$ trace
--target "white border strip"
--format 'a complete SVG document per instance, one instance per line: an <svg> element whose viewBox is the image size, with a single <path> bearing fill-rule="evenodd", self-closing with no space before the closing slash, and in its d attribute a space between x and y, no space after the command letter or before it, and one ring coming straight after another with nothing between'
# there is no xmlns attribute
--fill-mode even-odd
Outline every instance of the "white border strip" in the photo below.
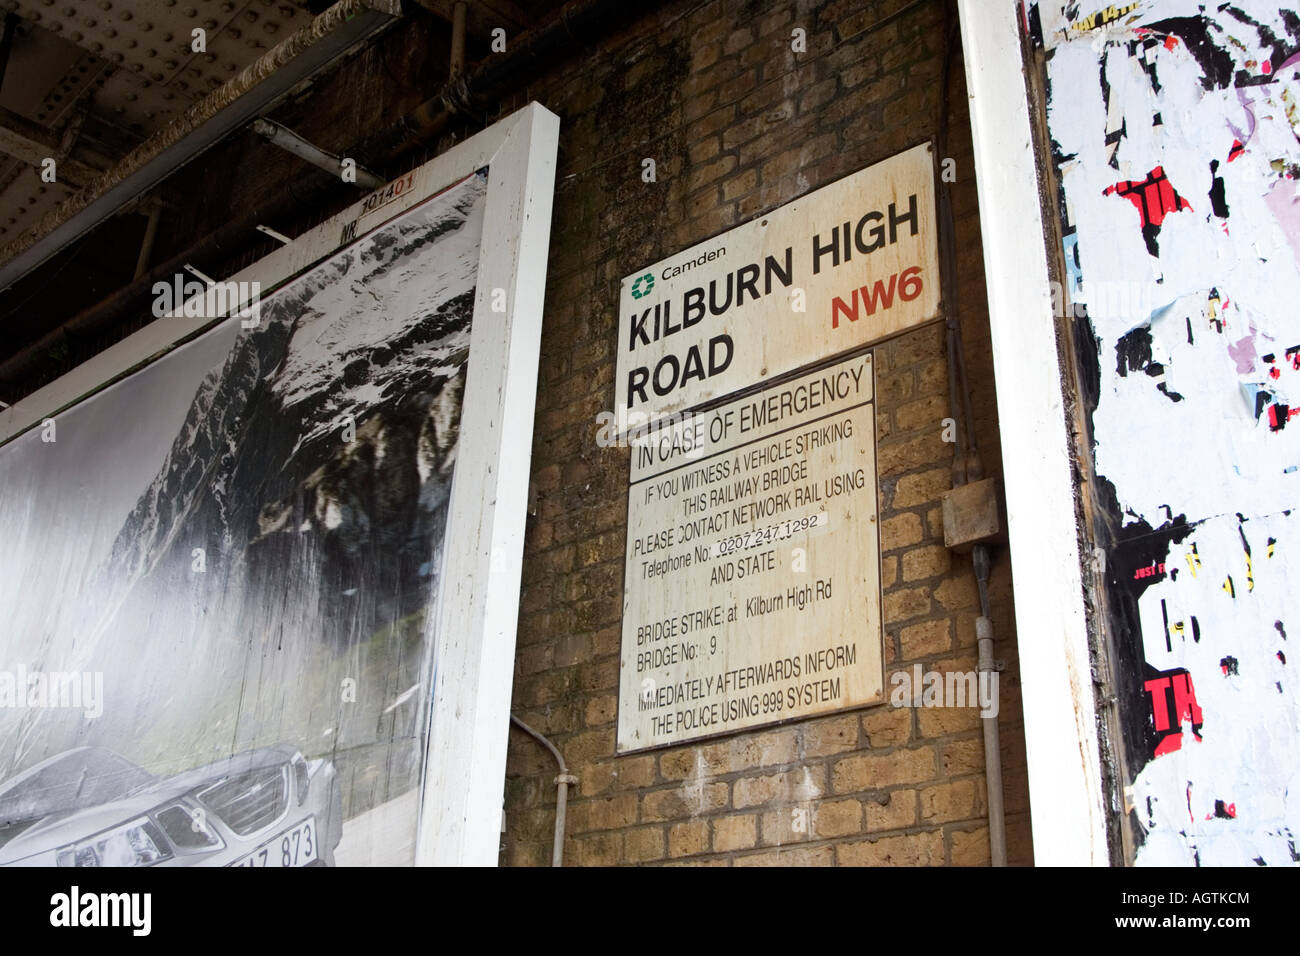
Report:
<svg viewBox="0 0 1300 956"><path fill-rule="evenodd" d="M482 137L491 137L491 160L480 159L470 148L462 157L454 150L430 163L438 179L450 182L488 162L489 179L466 384L441 587L433 710L416 860L418 864L495 866L498 862L533 425L559 129L559 118L534 102L462 145L471 148ZM506 290L506 314L490 311L494 288Z"/></svg>
<svg viewBox="0 0 1300 956"><path fill-rule="evenodd" d="M1011 547L1035 861L1039 865L1108 865L1109 858L1070 456L1047 266L1021 46L1019 14L1015 0L958 0L971 114Z"/></svg>

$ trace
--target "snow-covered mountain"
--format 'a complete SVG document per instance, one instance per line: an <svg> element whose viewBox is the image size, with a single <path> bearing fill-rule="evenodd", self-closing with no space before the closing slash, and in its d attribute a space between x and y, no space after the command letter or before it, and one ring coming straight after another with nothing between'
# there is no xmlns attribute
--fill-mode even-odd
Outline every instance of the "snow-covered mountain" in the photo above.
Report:
<svg viewBox="0 0 1300 956"><path fill-rule="evenodd" d="M260 592L274 587L283 598L287 568L315 572L291 585L300 598L304 587L315 589L328 639L339 645L354 641L426 604L454 462L486 180L476 175L441 197L308 272L261 304L259 326L242 334L227 362L204 379L171 450L116 539L109 586L119 600L149 578L206 590L240 588L254 617L283 602ZM201 547L204 577L192 573Z"/></svg>

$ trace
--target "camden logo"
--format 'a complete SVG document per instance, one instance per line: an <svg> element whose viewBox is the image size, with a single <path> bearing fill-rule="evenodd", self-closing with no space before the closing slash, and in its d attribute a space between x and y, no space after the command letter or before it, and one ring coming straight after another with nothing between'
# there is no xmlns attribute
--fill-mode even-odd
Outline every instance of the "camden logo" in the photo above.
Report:
<svg viewBox="0 0 1300 956"><path fill-rule="evenodd" d="M653 290L654 284L654 277L652 273L646 273L634 281L631 288L631 294L633 298L638 299L645 297Z"/></svg>

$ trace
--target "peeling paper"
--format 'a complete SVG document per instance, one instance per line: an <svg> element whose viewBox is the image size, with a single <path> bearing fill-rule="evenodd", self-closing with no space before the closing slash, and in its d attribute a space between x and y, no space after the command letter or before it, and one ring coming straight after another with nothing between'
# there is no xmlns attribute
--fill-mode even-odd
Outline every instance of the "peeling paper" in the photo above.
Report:
<svg viewBox="0 0 1300 956"><path fill-rule="evenodd" d="M1214 8L1189 0L1148 0L1088 21L1107 5L1073 1L1034 4L1030 15L1048 52L1048 121L1060 182L1071 298L1083 302L1099 347L1098 404L1092 416L1096 473L1114 492L1119 539L1106 556L1113 587L1134 596L1137 632L1119 634L1134 656L1121 706L1147 728L1143 740L1126 740L1142 839L1139 864L1208 865L1294 864L1300 860L1300 716L1285 636L1290 598L1300 590L1300 510L1300 434L1300 35L1300 15L1254 0Z"/></svg>

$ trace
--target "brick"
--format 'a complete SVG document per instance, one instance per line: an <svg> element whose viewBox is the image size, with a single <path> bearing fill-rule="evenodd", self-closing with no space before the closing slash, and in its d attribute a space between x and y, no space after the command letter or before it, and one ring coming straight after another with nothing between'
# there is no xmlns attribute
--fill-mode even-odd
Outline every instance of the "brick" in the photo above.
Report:
<svg viewBox="0 0 1300 956"><path fill-rule="evenodd" d="M680 780L696 776L710 777L735 770L778 765L792 762L796 757L796 728L785 728L777 731L731 737L717 743L664 752L660 757L660 772L666 779Z"/></svg>
<svg viewBox="0 0 1300 956"><path fill-rule="evenodd" d="M929 614L932 606L929 588L919 587L892 591L884 594L883 613L886 625Z"/></svg>
<svg viewBox="0 0 1300 956"><path fill-rule="evenodd" d="M905 743L911 738L912 722L912 710L905 708L897 708L887 705L865 713L861 719L862 727L871 748L880 749Z"/></svg>
<svg viewBox="0 0 1300 956"><path fill-rule="evenodd" d="M679 857L709 852L709 825L707 821L699 820L675 824L669 829L668 842L668 852L670 857Z"/></svg>
<svg viewBox="0 0 1300 956"><path fill-rule="evenodd" d="M506 849L506 861L508 866L531 866L538 867L550 864L551 847L544 843L531 843L515 842L508 845Z"/></svg>
<svg viewBox="0 0 1300 956"><path fill-rule="evenodd" d="M857 799L822 802L815 810L813 817L813 830L818 838L840 837L861 832L863 819L863 807Z"/></svg>
<svg viewBox="0 0 1300 956"><path fill-rule="evenodd" d="M728 55L734 54L742 50L754 42L754 30L747 27L742 29L734 30L726 39L723 45L724 53Z"/></svg>
<svg viewBox="0 0 1300 956"><path fill-rule="evenodd" d="M968 831L957 830L950 834L951 846L950 861L953 866L988 866L991 860L988 830L986 826Z"/></svg>
<svg viewBox="0 0 1300 956"><path fill-rule="evenodd" d="M736 780L733 786L733 807L741 809L777 802L798 802L816 798L822 794L824 787L818 778L825 776L819 769L805 767L804 769Z"/></svg>
<svg viewBox="0 0 1300 956"><path fill-rule="evenodd" d="M757 825L758 817L754 815L732 816L716 818L712 823L713 846L714 852L726 852L751 848L757 844Z"/></svg>
<svg viewBox="0 0 1300 956"><path fill-rule="evenodd" d="M934 589L934 597L947 611L952 611L976 608L980 605L977 586L972 572L947 579Z"/></svg>
<svg viewBox="0 0 1300 956"><path fill-rule="evenodd" d="M780 10L772 13L764 17L759 23L759 36L765 36L783 27L792 20L792 13L788 10Z"/></svg>
<svg viewBox="0 0 1300 956"><path fill-rule="evenodd" d="M590 727L603 726L613 722L617 712L617 697L611 694L597 697L588 701L585 708L584 723Z"/></svg>
<svg viewBox="0 0 1300 956"><path fill-rule="evenodd" d="M722 46L718 43L699 44L692 50L691 73L696 74L715 64L720 59L722 52Z"/></svg>
<svg viewBox="0 0 1300 956"><path fill-rule="evenodd" d="M875 841L841 844L836 847L837 860L841 865L856 866L926 866L941 865L944 861L943 838L940 830L902 836L886 836Z"/></svg>
<svg viewBox="0 0 1300 956"><path fill-rule="evenodd" d="M927 545L910 550L902 556L903 579L908 582L932 578L948 573L951 565L951 553L941 545Z"/></svg>
<svg viewBox="0 0 1300 956"><path fill-rule="evenodd" d="M806 842L811 839L811 825L812 815L811 808L805 805L791 807L784 807L766 812L761 816L761 843L766 846L780 846L792 843Z"/></svg>
<svg viewBox="0 0 1300 956"><path fill-rule="evenodd" d="M724 155L711 162L693 169L688 175L688 190L693 192L703 186L715 181L733 170L736 165L736 157Z"/></svg>
<svg viewBox="0 0 1300 956"><path fill-rule="evenodd" d="M886 754L873 754L849 757L838 761L832 769L832 785L834 793L851 793L931 780L936 776L935 752L928 748L899 750Z"/></svg>
<svg viewBox="0 0 1300 956"><path fill-rule="evenodd" d="M652 861L664 858L665 852L665 843L663 830L659 828L643 828L627 831L624 835L624 855L626 860L631 863Z"/></svg>
<svg viewBox="0 0 1300 956"><path fill-rule="evenodd" d="M792 867L831 866L834 862L833 849L829 846L814 847L795 847L738 857L733 865L749 867Z"/></svg>
<svg viewBox="0 0 1300 956"><path fill-rule="evenodd" d="M985 767L982 737L973 737L970 739L945 743L941 758L941 764L944 774L951 777L983 771Z"/></svg>
<svg viewBox="0 0 1300 956"><path fill-rule="evenodd" d="M751 168L725 180L722 187L724 199L730 200L752 191L758 185L758 171Z"/></svg>
<svg viewBox="0 0 1300 956"><path fill-rule="evenodd" d="M881 524L881 545L883 551L889 551L919 543L924 535L920 517L914 513L904 513L888 519Z"/></svg>
<svg viewBox="0 0 1300 956"><path fill-rule="evenodd" d="M925 788L919 791L921 819L923 823L944 823L984 816L983 781L968 778Z"/></svg>
<svg viewBox="0 0 1300 956"><path fill-rule="evenodd" d="M941 737L968 732L979 728L981 720L979 710L973 707L949 707L920 708L918 712L918 722L921 736L929 738Z"/></svg>
<svg viewBox="0 0 1300 956"><path fill-rule="evenodd" d="M915 825L917 818L917 791L909 789L890 791L864 800L864 813L865 829L870 832L877 832L903 829Z"/></svg>
<svg viewBox="0 0 1300 956"><path fill-rule="evenodd" d="M690 146L688 152L692 165L699 165L717 156L721 150L721 138L715 135L704 138Z"/></svg>
<svg viewBox="0 0 1300 956"><path fill-rule="evenodd" d="M615 758L614 763L613 775L617 781L616 785L618 789L635 789L647 787L654 782L656 776L654 755L644 755L640 756Z"/></svg>
<svg viewBox="0 0 1300 956"><path fill-rule="evenodd" d="M952 488L952 476L950 468L934 468L920 473L905 475L898 479L891 504L894 509L910 508L939 501L941 495Z"/></svg>
<svg viewBox="0 0 1300 956"><path fill-rule="evenodd" d="M589 867L610 866L619 863L621 838L615 833L603 833L589 836L566 839L565 856L566 863Z"/></svg>
<svg viewBox="0 0 1300 956"><path fill-rule="evenodd" d="M912 660L950 651L952 646L952 625L948 619L940 619L907 626L900 630L901 655L903 660Z"/></svg>
<svg viewBox="0 0 1300 956"><path fill-rule="evenodd" d="M848 715L827 720L823 720L805 724L801 729L802 752L806 758L813 758L827 756L857 749L859 721L857 715Z"/></svg>
<svg viewBox="0 0 1300 956"><path fill-rule="evenodd" d="M924 428L937 428L943 418L949 415L947 395L931 395L901 406L895 410L895 420L900 430L909 431Z"/></svg>
<svg viewBox="0 0 1300 956"><path fill-rule="evenodd" d="M881 566L881 586L882 590L888 590L892 588L897 584L899 577L899 561L897 557L891 556L882 557Z"/></svg>
<svg viewBox="0 0 1300 956"><path fill-rule="evenodd" d="M573 803L568 812L566 825L576 834L589 831L614 829L635 823L637 819L637 795L630 793L624 793Z"/></svg>
<svg viewBox="0 0 1300 956"><path fill-rule="evenodd" d="M641 817L644 822L664 821L700 815L725 806L728 800L729 785L719 782L700 786L685 785L669 789L653 791L643 795L641 807Z"/></svg>

